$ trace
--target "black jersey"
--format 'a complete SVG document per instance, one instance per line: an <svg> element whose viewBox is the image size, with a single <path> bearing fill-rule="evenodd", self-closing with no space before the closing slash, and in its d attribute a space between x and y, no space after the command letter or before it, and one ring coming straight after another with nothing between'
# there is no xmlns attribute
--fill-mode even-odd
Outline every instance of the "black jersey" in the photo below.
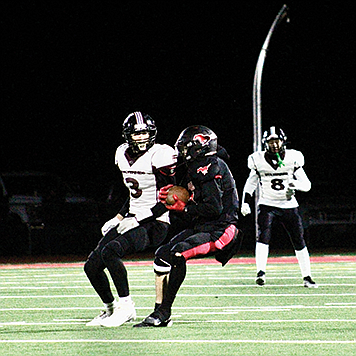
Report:
<svg viewBox="0 0 356 356"><path fill-rule="evenodd" d="M193 193L193 199L191 203L187 205L186 210L187 214L192 217L195 226L202 231L208 231L220 228L224 228L231 224L237 224L238 218L239 201L235 181L229 168L225 161L216 155L199 158L194 161L189 163L186 180L187 186Z"/></svg>

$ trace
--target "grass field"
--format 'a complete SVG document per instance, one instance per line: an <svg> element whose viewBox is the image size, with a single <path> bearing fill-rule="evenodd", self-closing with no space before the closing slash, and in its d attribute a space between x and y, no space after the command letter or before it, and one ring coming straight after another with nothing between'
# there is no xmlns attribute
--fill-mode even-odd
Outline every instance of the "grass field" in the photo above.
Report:
<svg viewBox="0 0 356 356"><path fill-rule="evenodd" d="M187 277L180 290L173 309L174 325L170 328L132 328L133 323L127 323L118 328L86 327L85 324L100 312L102 305L83 273L83 263L12 265L0 265L0 311L0 355L156 355L189 355L193 356L204 355L290 355L327 356L356 355L356 256L343 259L333 258L321 258L312 263L313 277L319 285L318 289L303 288L298 265L290 258L270 259L267 272L267 284L263 287L258 287L254 284L255 266L252 259L235 259L223 268L212 260L202 260L188 265ZM138 263L127 263L132 295L137 307L137 320L139 321L150 313L154 304L154 279L150 261Z"/></svg>

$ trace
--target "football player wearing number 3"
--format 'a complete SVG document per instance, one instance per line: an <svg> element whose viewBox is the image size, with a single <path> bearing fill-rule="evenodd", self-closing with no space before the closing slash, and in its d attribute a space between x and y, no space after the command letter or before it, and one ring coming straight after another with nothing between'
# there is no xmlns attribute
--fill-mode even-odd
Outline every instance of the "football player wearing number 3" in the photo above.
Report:
<svg viewBox="0 0 356 356"><path fill-rule="evenodd" d="M85 263L84 270L90 282L104 304L104 311L86 325L90 326L97 326L116 327L136 318L136 312L129 291L127 272L122 260L125 255L144 251L151 247L155 248L161 245L166 238L169 226L169 213L165 205L158 200L158 192L160 188L175 183L175 176L176 154L174 149L168 145L155 143L157 129L154 121L149 115L138 112L133 112L123 122L123 136L126 142L118 147L115 156L115 163L121 171L124 183L129 191L129 197L117 215L102 226L102 238ZM105 269L108 270L118 293L119 301L116 301L112 293Z"/></svg>
<svg viewBox="0 0 356 356"><path fill-rule="evenodd" d="M298 203L294 195L296 190L307 192L311 189L311 184L303 168L304 162L304 155L299 151L285 148L287 138L282 130L273 126L264 132L262 143L265 151L258 151L248 156L248 166L251 171L244 187L241 208L241 214L245 216L251 213L252 196L257 186L261 187L258 205L258 235L256 239L255 255L257 272L256 283L261 286L265 284L265 276L270 243L272 232L272 223L275 219L282 223L291 240L300 268L303 279L303 285L308 288L317 288L317 284L311 279L311 271L309 253L305 242L302 221L298 208Z"/></svg>

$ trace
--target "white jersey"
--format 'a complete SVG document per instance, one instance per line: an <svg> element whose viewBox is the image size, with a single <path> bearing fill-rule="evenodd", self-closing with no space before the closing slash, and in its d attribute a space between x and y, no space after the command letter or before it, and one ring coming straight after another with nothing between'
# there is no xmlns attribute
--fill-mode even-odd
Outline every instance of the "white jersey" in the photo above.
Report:
<svg viewBox="0 0 356 356"><path fill-rule="evenodd" d="M248 193L252 196L259 182L260 192L258 203L259 204L284 208L293 208L298 207L298 203L294 195L289 199L286 194L290 182L294 184L296 190L306 191L310 190L311 184L303 169L304 161L304 155L299 151L291 149L286 149L282 167L278 166L277 162L269 163L265 157L265 151L259 151L252 154L248 158L248 166L251 171L244 188L244 193Z"/></svg>
<svg viewBox="0 0 356 356"><path fill-rule="evenodd" d="M173 148L167 145L155 144L134 162L129 162L128 158L125 154L129 146L126 142L117 148L115 159L115 163L122 172L124 183L130 191L130 203L129 212L135 215L139 221L152 215L151 209L158 201L158 191L156 185L156 180L154 170L167 166L175 165L176 161L176 154ZM168 211L156 219L161 221L169 222Z"/></svg>

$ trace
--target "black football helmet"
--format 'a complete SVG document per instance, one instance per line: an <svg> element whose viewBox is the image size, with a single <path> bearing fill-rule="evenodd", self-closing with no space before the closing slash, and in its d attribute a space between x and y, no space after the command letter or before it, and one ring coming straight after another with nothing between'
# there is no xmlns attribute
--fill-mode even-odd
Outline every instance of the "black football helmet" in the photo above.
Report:
<svg viewBox="0 0 356 356"><path fill-rule="evenodd" d="M122 135L131 148L135 153L147 151L155 142L156 137L157 133L157 129L154 120L148 115L141 112L133 112L127 116L123 123L123 128ZM144 134L147 133L148 137L142 140L133 139L133 135Z"/></svg>
<svg viewBox="0 0 356 356"><path fill-rule="evenodd" d="M274 126L271 126L268 130L264 131L263 137L262 140L262 144L265 150L270 153L274 154L284 152L285 148L287 137L283 131L283 130ZM276 148L272 150L272 149L268 143L268 142L273 139L282 141L281 142L281 144L280 148L276 149Z"/></svg>
<svg viewBox="0 0 356 356"><path fill-rule="evenodd" d="M195 125L189 127L182 131L177 140L175 146L178 152L178 156L181 157L185 161L191 161L195 159L200 156L205 156L215 154L217 153L217 137L215 133L210 129L204 126L200 125Z"/></svg>

